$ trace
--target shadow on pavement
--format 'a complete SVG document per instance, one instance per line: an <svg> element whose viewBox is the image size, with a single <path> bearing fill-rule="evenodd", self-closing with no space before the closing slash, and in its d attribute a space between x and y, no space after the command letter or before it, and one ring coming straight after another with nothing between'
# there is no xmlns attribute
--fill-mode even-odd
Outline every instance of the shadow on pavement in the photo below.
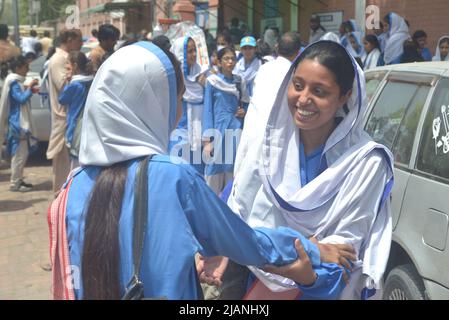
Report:
<svg viewBox="0 0 449 320"><path fill-rule="evenodd" d="M0 213L15 211L24 210L33 206L33 204L49 200L45 198L41 198L39 199L35 199L27 201L11 200L1 200L0 203Z"/></svg>

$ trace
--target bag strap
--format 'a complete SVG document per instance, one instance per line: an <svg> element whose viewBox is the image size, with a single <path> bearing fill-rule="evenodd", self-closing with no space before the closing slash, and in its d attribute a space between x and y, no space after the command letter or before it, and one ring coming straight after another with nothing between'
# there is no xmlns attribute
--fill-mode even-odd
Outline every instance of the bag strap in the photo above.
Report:
<svg viewBox="0 0 449 320"><path fill-rule="evenodd" d="M138 280L143 252L144 242L146 233L148 217L148 170L149 162L152 156L147 156L141 160L136 171L136 174L134 188L134 199L133 222L133 254L134 274L134 278Z"/></svg>

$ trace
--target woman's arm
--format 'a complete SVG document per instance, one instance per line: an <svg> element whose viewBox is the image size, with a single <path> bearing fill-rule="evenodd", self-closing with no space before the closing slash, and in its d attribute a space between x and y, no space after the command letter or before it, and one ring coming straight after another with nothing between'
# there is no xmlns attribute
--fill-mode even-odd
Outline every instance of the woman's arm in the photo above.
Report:
<svg viewBox="0 0 449 320"><path fill-rule="evenodd" d="M10 95L13 100L17 101L20 105L24 104L31 98L32 94L32 87L26 90L22 91L21 87L17 81L15 81L11 84L10 91Z"/></svg>

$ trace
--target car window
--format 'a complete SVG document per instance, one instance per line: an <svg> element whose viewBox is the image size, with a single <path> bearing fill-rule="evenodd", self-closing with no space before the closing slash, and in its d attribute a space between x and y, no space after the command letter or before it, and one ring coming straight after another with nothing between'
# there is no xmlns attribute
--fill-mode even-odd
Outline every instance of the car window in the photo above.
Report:
<svg viewBox="0 0 449 320"><path fill-rule="evenodd" d="M386 73L385 71L381 72L372 72L366 73L365 77L366 79L366 92L368 104L370 102L375 93L377 89L381 83Z"/></svg>
<svg viewBox="0 0 449 320"><path fill-rule="evenodd" d="M417 84L403 82L389 81L383 89L373 108L368 120L365 130L370 134L375 141L383 144L390 148L392 147L397 131L407 108L419 87Z"/></svg>
<svg viewBox="0 0 449 320"><path fill-rule="evenodd" d="M445 78L439 82L427 113L422 133L420 148L418 155L417 166L418 170L428 173L436 177L447 179L449 182L449 79Z"/></svg>
<svg viewBox="0 0 449 320"><path fill-rule="evenodd" d="M421 86L417 91L409 106L406 111L405 115L399 127L397 137L393 147L393 154L396 162L406 165L409 164L419 120L428 95L430 90L430 86Z"/></svg>

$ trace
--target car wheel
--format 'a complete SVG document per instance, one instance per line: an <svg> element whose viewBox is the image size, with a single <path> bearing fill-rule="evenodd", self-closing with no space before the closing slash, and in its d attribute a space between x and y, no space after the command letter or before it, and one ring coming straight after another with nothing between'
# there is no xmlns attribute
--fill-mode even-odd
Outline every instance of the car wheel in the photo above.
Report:
<svg viewBox="0 0 449 320"><path fill-rule="evenodd" d="M385 283L385 287L383 295L384 300L426 300L425 288L421 278L412 265L408 264L396 267L390 272L387 278Z"/></svg>

